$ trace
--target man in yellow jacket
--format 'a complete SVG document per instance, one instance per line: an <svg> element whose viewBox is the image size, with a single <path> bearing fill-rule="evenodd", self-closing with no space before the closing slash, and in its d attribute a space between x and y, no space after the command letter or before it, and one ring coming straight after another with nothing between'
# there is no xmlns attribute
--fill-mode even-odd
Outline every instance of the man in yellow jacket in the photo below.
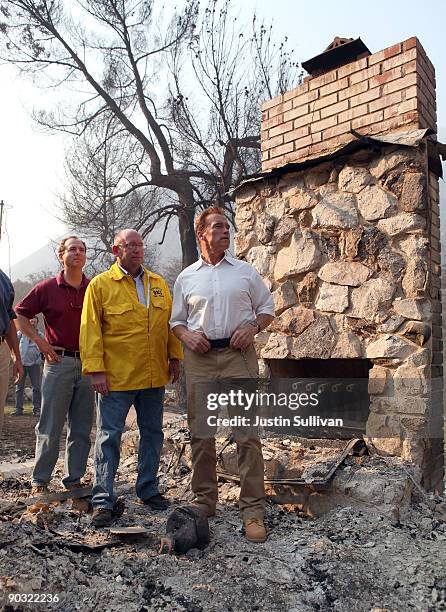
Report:
<svg viewBox="0 0 446 612"><path fill-rule="evenodd" d="M169 503L158 491L157 473L163 440L162 423L164 387L171 377L175 382L179 372L179 359L183 358L181 344L169 329L172 299L165 279L143 267L144 247L141 235L133 229L124 229L116 235L112 251L117 260L109 270L95 277L90 283L84 298L80 332L80 350L84 374L91 375L93 388L99 395L97 410L97 429L95 449L95 479L93 491L93 524L98 527L111 525L113 507L116 500L113 491L113 485L120 458L120 444L126 418L131 405L135 406L140 436L136 493L143 502L153 509L166 509Z"/></svg>

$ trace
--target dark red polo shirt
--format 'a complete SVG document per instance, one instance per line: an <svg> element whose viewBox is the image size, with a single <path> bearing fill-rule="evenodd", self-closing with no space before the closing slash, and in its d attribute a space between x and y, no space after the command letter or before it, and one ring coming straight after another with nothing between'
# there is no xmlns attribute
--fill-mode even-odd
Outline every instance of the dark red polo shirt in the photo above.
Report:
<svg viewBox="0 0 446 612"><path fill-rule="evenodd" d="M63 270L56 277L39 282L15 307L16 313L30 319L41 313L43 313L46 339L51 345L74 351L79 351L79 336L81 315L84 296L90 279L83 275L81 286L77 289L67 284L65 280Z"/></svg>

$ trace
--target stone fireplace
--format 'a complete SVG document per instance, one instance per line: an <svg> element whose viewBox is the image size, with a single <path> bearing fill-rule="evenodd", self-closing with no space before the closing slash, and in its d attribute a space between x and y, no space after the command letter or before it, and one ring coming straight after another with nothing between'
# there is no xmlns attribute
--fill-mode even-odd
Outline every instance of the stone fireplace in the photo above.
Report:
<svg viewBox="0 0 446 612"><path fill-rule="evenodd" d="M349 376L369 377L370 408L366 432L380 451L410 461L423 485L429 490L441 490L443 476L442 347L441 324L439 199L438 178L441 173L436 137L435 70L415 37L372 55L360 40L336 39L325 53L303 64L311 73L299 87L265 103L262 108L262 173L246 179L236 191L236 255L252 263L269 285L274 297L276 318L268 330L259 335L257 349L265 370L275 377L328 376L328 372L350 372Z"/></svg>

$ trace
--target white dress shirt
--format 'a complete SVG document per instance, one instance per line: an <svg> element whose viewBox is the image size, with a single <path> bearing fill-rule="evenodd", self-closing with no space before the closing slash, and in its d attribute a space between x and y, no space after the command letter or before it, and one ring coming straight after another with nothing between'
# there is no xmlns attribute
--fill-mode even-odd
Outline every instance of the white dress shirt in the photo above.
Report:
<svg viewBox="0 0 446 612"><path fill-rule="evenodd" d="M203 331L208 339L230 338L238 327L252 321L260 314L274 315L274 306L271 294L258 272L249 264L226 253L224 258L215 265L208 264L202 258L182 271L176 280L173 293L173 304L170 324L171 328L183 325L194 331Z"/></svg>

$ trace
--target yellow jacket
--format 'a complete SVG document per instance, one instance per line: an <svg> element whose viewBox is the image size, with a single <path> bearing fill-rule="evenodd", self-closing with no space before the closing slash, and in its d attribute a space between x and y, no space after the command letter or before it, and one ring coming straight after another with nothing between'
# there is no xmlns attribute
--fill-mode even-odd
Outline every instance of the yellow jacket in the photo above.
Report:
<svg viewBox="0 0 446 612"><path fill-rule="evenodd" d="M147 296L147 281L150 276L150 304L149 309L139 302L134 280L115 263L105 272L92 279L85 294L81 319L80 336L80 349L84 375L96 372L106 372L109 389L113 391L132 390L164 386L169 380L168 359L183 359L181 343L172 333L169 327L172 299L165 279L144 268L144 288Z"/></svg>

